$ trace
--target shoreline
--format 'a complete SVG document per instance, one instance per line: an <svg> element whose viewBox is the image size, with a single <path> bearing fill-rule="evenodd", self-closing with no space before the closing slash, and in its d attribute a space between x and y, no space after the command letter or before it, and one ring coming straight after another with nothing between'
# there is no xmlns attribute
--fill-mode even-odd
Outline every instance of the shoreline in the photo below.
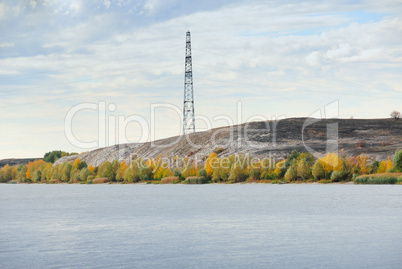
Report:
<svg viewBox="0 0 402 269"><path fill-rule="evenodd" d="M224 182L220 183L216 183L194 184L172 183L162 184L159 182L156 183L152 182L146 182L126 183L118 182L96 183L91 183L93 184L85 183L69 183L65 182L57 183L26 183L12 182L14 183L8 182L1 182L0 185L12 185L16 184L31 185L255 185L259 184L266 185L402 185L402 184L357 184L352 181L346 182L324 182L326 183L318 182L294 182L282 183L260 182L248 182L226 183Z"/></svg>

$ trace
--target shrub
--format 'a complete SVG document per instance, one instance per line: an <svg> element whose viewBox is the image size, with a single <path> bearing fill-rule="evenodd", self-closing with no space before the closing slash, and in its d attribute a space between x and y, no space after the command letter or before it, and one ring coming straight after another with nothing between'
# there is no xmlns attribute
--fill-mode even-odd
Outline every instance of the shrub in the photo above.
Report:
<svg viewBox="0 0 402 269"><path fill-rule="evenodd" d="M61 182L57 179L51 179L47 182L50 184L60 183Z"/></svg>
<svg viewBox="0 0 402 269"><path fill-rule="evenodd" d="M80 183L82 181L79 174L77 174L74 176L73 183Z"/></svg>
<svg viewBox="0 0 402 269"><path fill-rule="evenodd" d="M333 171L330 178L332 181L333 182L337 182L342 181L347 179L348 175L348 173L340 171Z"/></svg>
<svg viewBox="0 0 402 269"><path fill-rule="evenodd" d="M381 173L383 174L366 175L362 175L355 178L354 183L357 184L394 184L398 182L398 178L402 176L402 173Z"/></svg>
<svg viewBox="0 0 402 269"><path fill-rule="evenodd" d="M276 180L279 179L278 175L274 173L271 173L267 171L264 171L262 174L261 172L260 179L272 180Z"/></svg>
<svg viewBox="0 0 402 269"><path fill-rule="evenodd" d="M203 168L199 170L199 176L201 177L205 177L203 178L207 179L207 173L206 169Z"/></svg>
<svg viewBox="0 0 402 269"><path fill-rule="evenodd" d="M191 177L187 177L184 182L186 184L204 184L206 183L206 179L204 177L190 176Z"/></svg>
<svg viewBox="0 0 402 269"><path fill-rule="evenodd" d="M242 182L246 180L248 176L246 169L243 169L240 165L234 164L231 168L228 179L230 181L233 183Z"/></svg>
<svg viewBox="0 0 402 269"><path fill-rule="evenodd" d="M219 147L215 149L214 152L214 153L218 154L222 153L225 149L226 148L220 147Z"/></svg>
<svg viewBox="0 0 402 269"><path fill-rule="evenodd" d="M139 179L142 180L146 181L151 180L153 180L153 175L152 168L148 167L141 167L139 171Z"/></svg>
<svg viewBox="0 0 402 269"><path fill-rule="evenodd" d="M100 184L107 183L111 181L109 178L97 178L93 180L93 183L96 184Z"/></svg>
<svg viewBox="0 0 402 269"><path fill-rule="evenodd" d="M318 183L327 184L333 182L331 180L327 180L323 179L319 181L318 182Z"/></svg>
<svg viewBox="0 0 402 269"><path fill-rule="evenodd" d="M357 173L353 173L352 175L352 179L353 181L358 177L361 175Z"/></svg>
<svg viewBox="0 0 402 269"><path fill-rule="evenodd" d="M401 114L399 111L392 111L390 114L391 118L396 119L394 120L398 120L400 118Z"/></svg>
<svg viewBox="0 0 402 269"><path fill-rule="evenodd" d="M249 178L252 180L259 180L261 177L261 171L257 168L255 168L251 167L249 171Z"/></svg>
<svg viewBox="0 0 402 269"><path fill-rule="evenodd" d="M180 181L179 177L175 176L171 176L173 177L166 177L162 178L160 183L163 184L171 184L176 183Z"/></svg>
<svg viewBox="0 0 402 269"><path fill-rule="evenodd" d="M182 173L177 169L174 170L174 175L175 177L179 177L180 180L184 180L184 178L182 178Z"/></svg>

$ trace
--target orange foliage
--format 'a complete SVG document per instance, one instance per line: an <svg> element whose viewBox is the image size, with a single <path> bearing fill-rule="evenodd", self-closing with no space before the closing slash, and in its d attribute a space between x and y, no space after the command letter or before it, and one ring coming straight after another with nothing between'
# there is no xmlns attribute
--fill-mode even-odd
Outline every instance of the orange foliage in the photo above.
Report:
<svg viewBox="0 0 402 269"><path fill-rule="evenodd" d="M32 179L32 177L33 173L37 170L43 171L43 170L47 164L45 161L41 160L36 160L33 162L29 162L27 166L26 178L28 179Z"/></svg>
<svg viewBox="0 0 402 269"><path fill-rule="evenodd" d="M95 167L91 165L87 168L92 172L90 173L94 173L96 167Z"/></svg>

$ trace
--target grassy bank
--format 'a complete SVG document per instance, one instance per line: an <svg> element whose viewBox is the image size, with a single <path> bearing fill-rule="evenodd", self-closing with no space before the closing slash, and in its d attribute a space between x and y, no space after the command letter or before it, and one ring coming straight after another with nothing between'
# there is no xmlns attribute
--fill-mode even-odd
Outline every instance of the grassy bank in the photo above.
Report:
<svg viewBox="0 0 402 269"><path fill-rule="evenodd" d="M380 173L382 174L362 175L357 177L354 181L355 184L402 184L402 173Z"/></svg>

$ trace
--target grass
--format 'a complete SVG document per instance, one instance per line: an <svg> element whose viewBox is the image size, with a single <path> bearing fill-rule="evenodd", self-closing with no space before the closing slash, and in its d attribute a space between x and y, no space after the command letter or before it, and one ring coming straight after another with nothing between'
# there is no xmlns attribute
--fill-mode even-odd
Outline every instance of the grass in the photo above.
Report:
<svg viewBox="0 0 402 269"><path fill-rule="evenodd" d="M166 177L162 178L160 183L163 184L172 184L176 183L180 181L179 177L171 176L173 177Z"/></svg>
<svg viewBox="0 0 402 269"><path fill-rule="evenodd" d="M111 181L107 178L97 178L93 180L93 183L96 184L101 184L110 182Z"/></svg>
<svg viewBox="0 0 402 269"><path fill-rule="evenodd" d="M354 181L355 184L397 184L395 183L401 184L402 182L402 173L379 173L381 174L364 175L358 176Z"/></svg>
<svg viewBox="0 0 402 269"><path fill-rule="evenodd" d="M188 184L205 184L207 182L205 178L204 177L190 176L191 177L187 177L183 182L183 183Z"/></svg>

